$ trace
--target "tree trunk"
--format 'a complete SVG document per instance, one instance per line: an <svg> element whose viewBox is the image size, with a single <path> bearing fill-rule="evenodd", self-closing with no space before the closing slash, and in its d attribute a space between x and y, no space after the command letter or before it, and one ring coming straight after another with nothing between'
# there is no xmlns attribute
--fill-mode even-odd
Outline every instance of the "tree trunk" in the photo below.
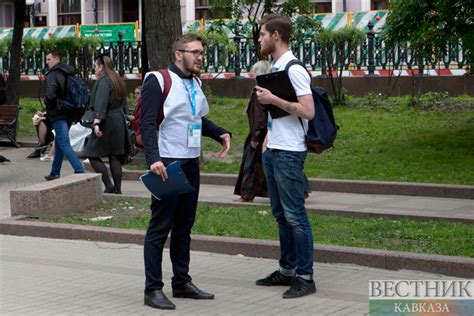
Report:
<svg viewBox="0 0 474 316"><path fill-rule="evenodd" d="M182 34L180 10L181 10L180 1L178 0L145 0L146 13L144 11L145 17L146 41L147 52L150 68L151 69L157 69L166 67L171 61L172 45L176 38Z"/></svg>
<svg viewBox="0 0 474 316"><path fill-rule="evenodd" d="M12 42L10 63L8 80L7 81L6 104L19 104L19 97L17 93L19 85L20 79L21 47L23 34L24 24L24 19L25 9L26 5L25 0L16 0L15 3L15 9L14 28Z"/></svg>

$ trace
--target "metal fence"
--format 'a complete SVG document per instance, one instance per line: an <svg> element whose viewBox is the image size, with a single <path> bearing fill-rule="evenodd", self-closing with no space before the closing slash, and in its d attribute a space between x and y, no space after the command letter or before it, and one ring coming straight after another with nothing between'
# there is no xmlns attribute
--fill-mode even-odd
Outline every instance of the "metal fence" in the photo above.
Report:
<svg viewBox="0 0 474 316"><path fill-rule="evenodd" d="M463 48L461 42L447 43L446 52L434 54L429 60L420 57L416 50L410 49L408 45L398 46L394 48L388 48L382 37L370 30L362 44L354 50L341 55L333 48L325 47L315 40L307 40L300 43L292 43L291 47L292 51L298 59L305 63L308 69L326 71L326 58L332 58L333 65L343 65L344 70L368 70L369 74L373 74L376 69L417 69L421 72L425 69L456 68L463 68L472 63L468 58L468 54ZM93 54L85 50L76 52L70 51L63 57L63 62L73 66L85 75L93 73L93 67L94 57L100 54L106 54L110 56L118 72L122 76L126 73L140 73L142 68L141 53L142 49L141 42L125 42L120 40L116 42L112 42L109 46L100 46ZM209 73L228 72L239 75L243 72L250 71L251 66L258 61L252 39L238 37L234 39L237 48L235 52L231 52L227 46L206 46L203 64L203 72ZM22 53L21 73L27 75L38 75L45 72L45 52L40 50L34 50ZM8 73L9 63L9 51L6 56L0 57L0 69L3 68L3 73Z"/></svg>

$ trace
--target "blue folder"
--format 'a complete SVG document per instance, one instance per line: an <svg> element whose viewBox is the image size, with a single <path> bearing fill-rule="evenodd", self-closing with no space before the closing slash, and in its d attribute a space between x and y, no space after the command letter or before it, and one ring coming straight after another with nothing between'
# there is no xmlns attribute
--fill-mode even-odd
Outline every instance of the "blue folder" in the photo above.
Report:
<svg viewBox="0 0 474 316"><path fill-rule="evenodd" d="M140 175L140 179L148 190L149 190L154 197L161 200L161 199L175 196L186 193L193 192L194 190L193 186L189 182L181 167L179 162L175 161L167 166L166 168L168 176L168 180L163 181L162 177L150 171L141 176Z"/></svg>

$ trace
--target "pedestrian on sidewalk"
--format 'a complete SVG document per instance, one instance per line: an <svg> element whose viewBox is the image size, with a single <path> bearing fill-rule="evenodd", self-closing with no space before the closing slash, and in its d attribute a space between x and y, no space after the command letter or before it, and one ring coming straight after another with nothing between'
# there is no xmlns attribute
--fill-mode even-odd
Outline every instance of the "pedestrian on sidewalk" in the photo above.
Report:
<svg viewBox="0 0 474 316"><path fill-rule="evenodd" d="M152 72L146 75L142 89L142 103L140 125L146 160L150 170L161 177L166 181L168 177L166 166L175 161L179 162L187 178L196 191L160 200L152 197L150 222L145 236L144 249L145 275L146 278L144 304L159 309L175 309L175 305L167 298L162 289L164 285L162 278L162 258L164 245L170 231L170 254L173 271L171 282L173 297L197 299L213 299L215 295L203 291L193 284L189 273L191 230L195 220L200 184L199 158L201 151L201 135L210 137L222 144L222 149L218 156L224 159L230 148L231 133L205 118L209 111L207 100L201 88L201 82L197 76L201 70L203 58L203 48L202 39L195 35L183 35L174 42L172 49L173 62L164 73ZM163 91L171 82L170 89L165 100L163 100ZM165 116L158 127L157 121L160 112Z"/></svg>
<svg viewBox="0 0 474 316"><path fill-rule="evenodd" d="M46 58L46 63L49 70L46 74L45 91L46 116L51 120L52 127L55 132L55 140L54 138L55 150L54 157L50 174L44 177L48 181L59 178L62 164L65 155L74 170L74 173L84 173L84 168L71 146L68 132L72 123L68 112L63 105L63 101L66 96L67 80L67 76L73 76L75 72L74 68L68 65L61 63L61 54L54 50L47 53Z"/></svg>
<svg viewBox="0 0 474 316"><path fill-rule="evenodd" d="M316 287L313 278L313 242L312 229L306 212L304 198L305 184L303 168L307 152L305 141L305 130L307 130L308 120L314 116L314 107L310 83L311 79L307 71L298 64L289 68L288 75L297 97L297 102L291 102L276 96L269 90L259 86L255 87L258 100L261 104L269 105L285 111L286 113L273 117L271 107L269 112L267 137L263 147L263 163L272 212L278 224L280 247L279 269L266 277L256 281L256 285L265 286L286 285L291 287L282 294L285 299L301 297L316 292ZM262 55L272 55L272 71L281 71L286 69L287 63L296 58L289 49L289 41L292 30L292 22L288 17L275 14L271 14L264 17L260 23L261 28L259 38ZM306 126L304 130L300 122Z"/></svg>
<svg viewBox="0 0 474 316"><path fill-rule="evenodd" d="M100 173L105 187L104 193L122 194L121 190L122 174L122 166L129 157L131 145L127 124L128 107L127 100L127 89L124 81L119 76L114 69L112 60L108 56L100 55L95 59L95 73L97 80L92 88L90 102L90 107L94 109L95 115L93 126L93 130L86 143L82 155L88 158L92 167L96 173ZM102 157L108 157L113 184L109 177L108 170L101 158Z"/></svg>

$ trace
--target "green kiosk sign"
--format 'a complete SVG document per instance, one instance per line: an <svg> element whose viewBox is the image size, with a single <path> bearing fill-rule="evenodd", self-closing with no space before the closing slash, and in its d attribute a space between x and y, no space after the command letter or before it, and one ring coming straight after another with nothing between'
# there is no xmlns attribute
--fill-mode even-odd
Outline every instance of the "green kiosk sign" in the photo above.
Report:
<svg viewBox="0 0 474 316"><path fill-rule="evenodd" d="M119 40L119 32L123 33L122 40L126 42L131 41L136 41L135 32L135 23L128 23L126 24L109 24L87 25L81 25L80 30L81 36L89 37L90 36L102 36L105 45L111 42L115 42Z"/></svg>

